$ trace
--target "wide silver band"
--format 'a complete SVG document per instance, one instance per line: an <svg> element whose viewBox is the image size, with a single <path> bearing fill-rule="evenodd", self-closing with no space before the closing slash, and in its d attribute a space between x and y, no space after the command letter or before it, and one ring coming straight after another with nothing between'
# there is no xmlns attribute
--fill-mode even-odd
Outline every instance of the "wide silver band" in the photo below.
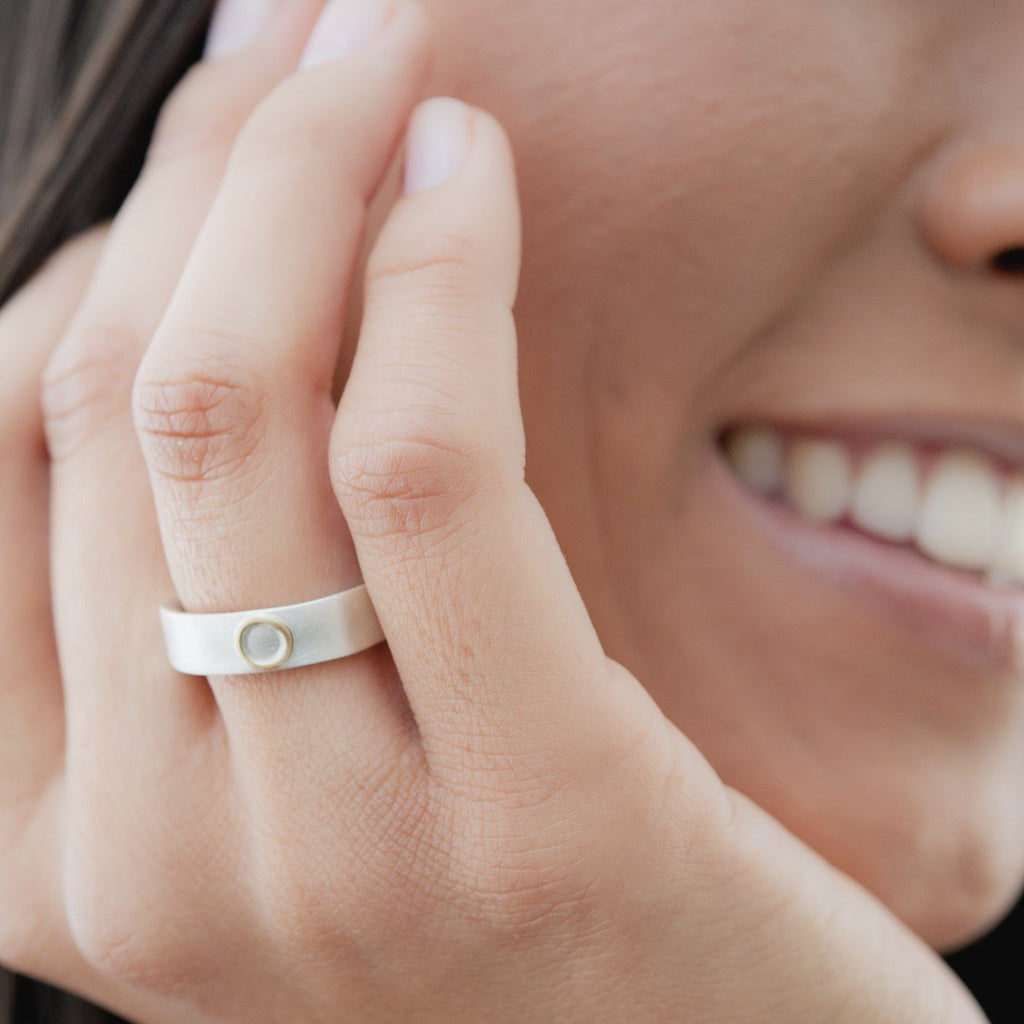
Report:
<svg viewBox="0 0 1024 1024"><path fill-rule="evenodd" d="M170 664L181 673L202 676L250 674L295 668L338 659L360 652L382 641L384 635L365 586L361 585L349 590L305 603L240 612L193 614L166 607L159 609Z"/></svg>

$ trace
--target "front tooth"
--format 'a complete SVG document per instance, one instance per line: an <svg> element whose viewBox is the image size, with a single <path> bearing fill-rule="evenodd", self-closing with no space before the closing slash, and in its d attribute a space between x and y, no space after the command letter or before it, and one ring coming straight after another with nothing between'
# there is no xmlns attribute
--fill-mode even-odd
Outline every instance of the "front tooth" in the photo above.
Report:
<svg viewBox="0 0 1024 1024"><path fill-rule="evenodd" d="M776 431L763 427L749 427L740 429L730 436L727 442L726 449L730 463L738 475L751 489L764 494L776 494L782 489L784 473L784 449L781 437Z"/></svg>
<svg viewBox="0 0 1024 1024"><path fill-rule="evenodd" d="M1004 576L1017 583L1024 582L1024 476L1017 476L1008 483L1003 499L1003 512L1001 529L994 569L996 574Z"/></svg>
<svg viewBox="0 0 1024 1024"><path fill-rule="evenodd" d="M1002 504L997 476L991 464L985 459L967 452L951 452L939 458L926 488L915 539L922 550L937 561L955 567L969 569L988 569L992 567L999 539L1002 514Z"/></svg>
<svg viewBox="0 0 1024 1024"><path fill-rule="evenodd" d="M844 448L835 442L803 439L794 441L790 446L786 463L786 496L791 505L807 518L823 522L831 522L842 518L849 508L852 486L850 460Z"/></svg>
<svg viewBox="0 0 1024 1024"><path fill-rule="evenodd" d="M864 461L854 491L851 516L854 522L866 531L894 541L906 541L913 536L920 509L920 499L916 457L912 448L906 443L892 442L878 446Z"/></svg>

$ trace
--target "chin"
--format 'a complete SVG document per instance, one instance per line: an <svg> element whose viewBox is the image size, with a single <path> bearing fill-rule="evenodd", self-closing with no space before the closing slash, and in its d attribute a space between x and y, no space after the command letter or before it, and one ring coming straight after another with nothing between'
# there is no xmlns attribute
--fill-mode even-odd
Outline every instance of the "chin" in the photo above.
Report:
<svg viewBox="0 0 1024 1024"><path fill-rule="evenodd" d="M1002 636L973 630L975 605L1004 600L974 580L942 580L953 593L936 592L931 567L917 565L908 551L870 550L845 530L805 524L755 496L743 494L718 459L659 545L664 557L631 594L633 606L644 610L644 646L608 652L632 666L663 710L703 752L724 782L750 798L831 863L871 892L927 944L943 953L964 946L991 928L1012 907L1024 881L1024 692L1013 652L1002 645Z"/></svg>
<svg viewBox="0 0 1024 1024"><path fill-rule="evenodd" d="M960 900L948 905L939 905L931 909L925 908L918 921L910 919L907 924L932 947L942 954L952 953L980 938L997 925L1014 906L1022 891L1016 873L1012 879L992 879L987 891L978 893L974 901Z"/></svg>
<svg viewBox="0 0 1024 1024"><path fill-rule="evenodd" d="M986 934L1013 908L1024 886L1024 840L1016 816L1003 818L998 824L969 807L919 808L900 819L870 820L864 812L848 822L845 829L833 819L823 829L820 822L798 822L791 826L812 847L871 892L927 944L941 953L953 952Z"/></svg>
<svg viewBox="0 0 1024 1024"><path fill-rule="evenodd" d="M999 431L963 428L955 443L928 424L888 424L875 433L902 435L898 443L851 429L824 447L813 429L755 427L741 436L716 429L675 472L678 485L668 499L657 475L636 471L630 502L621 501L622 459L613 431L602 436L610 465L605 528L616 540L601 566L615 600L593 601L606 650L641 679L665 714L695 743L723 779L875 896L929 945L944 953L967 944L994 926L1018 898L1024 879L1024 501L1004 477L1009 448ZM994 510L991 529L975 517L962 526L958 496ZM1002 543L996 530L1008 522L1011 535Z"/></svg>
<svg viewBox="0 0 1024 1024"><path fill-rule="evenodd" d="M792 595L776 633L782 643L757 643L767 668L760 683L777 704L774 789L760 772L739 771L760 792L761 802L820 852L875 894L922 939L943 953L966 945L992 928L1014 906L1024 881L1024 665L1024 564L1012 562L1012 544L1024 541L1024 503L1017 521L1014 490L1001 476L999 434L975 430L976 449L938 445L918 423L918 440L880 441L850 433L839 440L785 439L764 429L747 433L748 450L734 448L725 461L731 472L719 475L719 507L738 506L736 531L765 546L763 565L780 560L771 576L778 591ZM830 491L835 506L825 511L806 502L823 494L822 454L852 468L849 492ZM751 465L768 441L784 449L778 484L757 476L766 464ZM904 495L903 524L884 519ZM981 513L986 499L992 507L990 527Z"/></svg>

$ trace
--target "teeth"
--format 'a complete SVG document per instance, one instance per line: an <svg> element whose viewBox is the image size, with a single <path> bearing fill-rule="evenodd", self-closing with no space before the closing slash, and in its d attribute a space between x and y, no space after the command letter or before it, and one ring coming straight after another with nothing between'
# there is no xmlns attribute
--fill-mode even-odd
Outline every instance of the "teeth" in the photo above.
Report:
<svg viewBox="0 0 1024 1024"><path fill-rule="evenodd" d="M765 428L752 427L739 430L728 439L727 448L730 462L740 478L752 489L760 493L773 494L781 492L784 475L784 446L781 436L775 431Z"/></svg>
<svg viewBox="0 0 1024 1024"><path fill-rule="evenodd" d="M994 565L1002 522L1002 502L998 477L990 463L981 457L965 452L950 452L939 458L926 489L916 532L916 540L921 550L943 564L966 569L989 569Z"/></svg>
<svg viewBox="0 0 1024 1024"><path fill-rule="evenodd" d="M803 517L824 524L846 519L864 532L895 542L912 542L930 559L955 568L985 572L993 585L1024 585L1024 469L1007 478L989 460L976 452L955 448L935 456L919 453L912 444L899 441L882 442L864 452L863 442L844 443L817 438L785 438L780 432L761 426L751 426L735 432L726 442L726 454L736 473L751 489L766 495L777 495Z"/></svg>
<svg viewBox="0 0 1024 1024"><path fill-rule="evenodd" d="M852 476L850 460L843 446L835 442L816 440L797 440L790 444L786 466L785 495L795 509L808 518L821 522L830 522L843 518L849 507L852 488Z"/></svg>
<svg viewBox="0 0 1024 1024"><path fill-rule="evenodd" d="M913 538L918 520L920 505L917 460L913 450L908 444L893 442L881 445L872 452L862 464L854 493L851 514L852 521L866 531L894 541L905 541Z"/></svg>
<svg viewBox="0 0 1024 1024"><path fill-rule="evenodd" d="M1018 476L1008 482L1003 501L1003 516L999 542L994 565L994 574L1011 582L1024 582L1024 476Z"/></svg>

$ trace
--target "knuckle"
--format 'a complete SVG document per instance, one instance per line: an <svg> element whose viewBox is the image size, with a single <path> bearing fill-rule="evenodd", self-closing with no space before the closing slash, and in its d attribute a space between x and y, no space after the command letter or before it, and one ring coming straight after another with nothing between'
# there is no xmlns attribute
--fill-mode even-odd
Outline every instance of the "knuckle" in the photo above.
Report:
<svg viewBox="0 0 1024 1024"><path fill-rule="evenodd" d="M56 462L72 454L101 435L110 422L129 412L132 383L143 346L141 340L126 328L101 324L75 326L61 341L44 370L41 385L41 403L46 436L51 456Z"/></svg>
<svg viewBox="0 0 1024 1024"><path fill-rule="evenodd" d="M87 964L100 974L112 980L140 987L151 992L168 995L181 991L196 965L187 963L190 958L177 942L167 941L167 935L173 934L172 927L162 934L158 922L152 920L152 907L141 907L128 913L105 906L101 912L69 913L69 926L76 949Z"/></svg>
<svg viewBox="0 0 1024 1024"><path fill-rule="evenodd" d="M385 252L379 248L372 253L367 265L366 288L369 296L401 290L410 291L440 300L456 298L463 302L468 297L484 295L479 268L481 264L479 251L472 241L463 235L442 231L422 231L413 239L407 240L400 256Z"/></svg>
<svg viewBox="0 0 1024 1024"><path fill-rule="evenodd" d="M76 948L86 962L101 974L121 980L137 979L144 971L149 959L144 950L147 944L135 926L134 915L129 915L129 920L124 920L109 907L99 910L69 907L69 926Z"/></svg>
<svg viewBox="0 0 1024 1024"><path fill-rule="evenodd" d="M71 873L68 881L66 910L69 933L77 951L88 965L107 978L142 987L150 991L170 993L180 988L195 964L188 964L189 952L175 936L175 929L161 919L159 908L166 904L142 887L137 868L119 864L117 872L98 869L95 854Z"/></svg>
<svg viewBox="0 0 1024 1024"><path fill-rule="evenodd" d="M264 393L251 372L230 359L208 358L168 367L143 367L133 387L132 404L135 424L149 467L156 475L177 483L204 483L243 473L257 452L266 414Z"/></svg>
<svg viewBox="0 0 1024 1024"><path fill-rule="evenodd" d="M442 437L434 425L422 430L409 423L396 429L390 425L353 432L349 439L336 444L332 456L332 476L338 499L352 528L366 536L391 537L443 534L457 526L460 510L468 504L494 471L480 446L452 436Z"/></svg>

